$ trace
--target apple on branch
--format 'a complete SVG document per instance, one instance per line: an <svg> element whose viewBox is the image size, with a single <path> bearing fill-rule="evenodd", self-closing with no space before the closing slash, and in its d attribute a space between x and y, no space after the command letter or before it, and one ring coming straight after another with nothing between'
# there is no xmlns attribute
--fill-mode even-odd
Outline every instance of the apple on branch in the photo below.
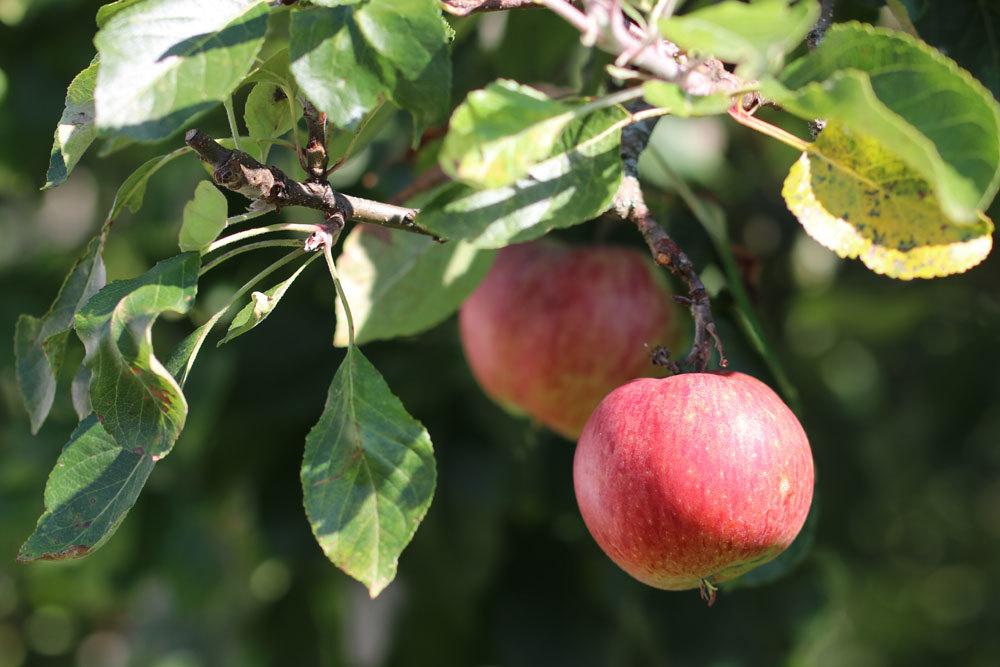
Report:
<svg viewBox="0 0 1000 667"><path fill-rule="evenodd" d="M505 247L500 251L488 276L460 309L460 325L463 348L474 375L489 396L511 411L525 413L568 439L577 438L591 413L606 394L627 381L657 373L649 358L654 347L675 342L675 307L664 277L646 255L630 248L607 246L574 247L547 240Z"/></svg>
<svg viewBox="0 0 1000 667"><path fill-rule="evenodd" d="M574 455L574 483L577 502L588 529L602 550L627 573L650 586L668 590L699 588L713 593L715 584L733 579L776 557L790 545L803 526L811 504L814 477L811 451L807 437L794 414L766 384L737 372L685 373L664 379L638 379L615 390L604 399L587 422Z"/></svg>

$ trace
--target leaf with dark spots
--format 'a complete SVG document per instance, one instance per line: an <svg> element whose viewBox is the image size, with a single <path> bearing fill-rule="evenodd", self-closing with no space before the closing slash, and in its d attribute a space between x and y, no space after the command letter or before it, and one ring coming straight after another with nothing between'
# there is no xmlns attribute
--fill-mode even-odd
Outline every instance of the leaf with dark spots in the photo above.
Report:
<svg viewBox="0 0 1000 667"><path fill-rule="evenodd" d="M115 531L135 502L154 465L153 459L140 450L131 452L119 446L103 427L95 415L90 415L80 423L65 446L48 480L44 495L45 511L39 520L34 532L22 546L17 558L22 562L38 560L60 560L82 558L103 545Z"/></svg>
<svg viewBox="0 0 1000 667"><path fill-rule="evenodd" d="M169 452L183 427L187 412L187 403L178 383L152 352L151 328L157 317L165 311L186 312L195 297L200 264L198 253L185 253L159 263L139 278L111 283L92 298L76 317L76 329L88 352L84 362L91 371L90 391L93 408L107 432L127 451L141 446L157 460Z"/></svg>

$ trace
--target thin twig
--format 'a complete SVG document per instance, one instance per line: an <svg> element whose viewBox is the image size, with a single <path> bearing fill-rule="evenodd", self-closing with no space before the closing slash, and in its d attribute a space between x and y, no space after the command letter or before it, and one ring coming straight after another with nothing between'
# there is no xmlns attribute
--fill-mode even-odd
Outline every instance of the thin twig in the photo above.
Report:
<svg viewBox="0 0 1000 667"><path fill-rule="evenodd" d="M715 325L708 293L689 258L651 214L645 201L638 178L638 158L648 143L657 118L650 117L628 126L622 132L621 152L625 176L613 202L612 210L618 217L635 225L646 242L654 260L684 282L687 289L687 297L674 297L677 301L689 307L694 321L695 331L691 349L682 364L687 370L701 371L707 368L713 347L719 353L719 366L726 367L728 363ZM654 362L678 372L682 369L669 359L669 351L659 348L654 353ZM643 103L633 103L627 107L636 116L641 116L647 106Z"/></svg>

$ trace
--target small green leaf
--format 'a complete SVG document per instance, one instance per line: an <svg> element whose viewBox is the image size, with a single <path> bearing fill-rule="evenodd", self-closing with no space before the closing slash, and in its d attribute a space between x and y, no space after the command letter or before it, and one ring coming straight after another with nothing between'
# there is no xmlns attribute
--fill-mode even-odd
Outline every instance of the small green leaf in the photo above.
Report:
<svg viewBox="0 0 1000 667"><path fill-rule="evenodd" d="M452 314L481 281L492 263L494 253L477 249L462 241L440 244L427 237L371 226L357 226L347 237L337 261L338 272L353 315L357 344L419 333L439 323ZM344 346L348 345L348 333L342 303L338 300L335 345Z"/></svg>
<svg viewBox="0 0 1000 667"><path fill-rule="evenodd" d="M18 561L55 560L82 558L102 546L116 530L134 504L154 465L153 459L148 452L125 450L107 433L95 415L90 415L80 423L65 446L47 482L44 495L45 511L39 520L35 530L21 548L17 557Z"/></svg>
<svg viewBox="0 0 1000 667"><path fill-rule="evenodd" d="M69 174L97 136L94 124L94 90L98 69L98 63L96 57L92 63L75 77L68 87L65 102L65 108L55 130L49 165L43 190L57 186L65 182Z"/></svg>
<svg viewBox="0 0 1000 667"><path fill-rule="evenodd" d="M609 107L572 122L562 133L549 158L531 168L528 175L510 186L481 191L458 183L451 184L422 209L417 219L421 226L451 240L465 240L480 248L495 248L540 237L553 229L569 227L593 218L607 210L621 182L622 174L620 154L620 124L628 116L620 107Z"/></svg>
<svg viewBox="0 0 1000 667"><path fill-rule="evenodd" d="M378 372L356 347L351 346L331 384L323 414L308 435L301 475L306 513L318 542L329 559L348 574L366 585L374 598L395 577L399 556L411 539L430 506L436 481L436 469L431 441L425 428L409 415Z"/></svg>
<svg viewBox="0 0 1000 667"><path fill-rule="evenodd" d="M267 140L279 137L291 130L294 123L301 117L302 107L296 102L290 105L284 88L271 82L260 82L253 87L247 97L244 116L249 136L256 139ZM292 117L292 109L295 109L295 118Z"/></svg>
<svg viewBox="0 0 1000 667"><path fill-rule="evenodd" d="M51 409L56 389L56 380L63 358L68 335L76 313L106 282L106 273L102 257L104 235L92 240L71 269L47 313L41 319L24 314L18 320L15 333L16 376L22 396L30 417L32 433L37 433Z"/></svg>
<svg viewBox="0 0 1000 667"><path fill-rule="evenodd" d="M575 117L574 106L550 99L542 92L515 82L501 79L480 90L472 91L453 113L439 158L442 169L454 178L476 188L498 188L509 184L524 176L533 165L550 155L554 145L569 122Z"/></svg>
<svg viewBox="0 0 1000 667"><path fill-rule="evenodd" d="M818 50L788 66L779 81L762 81L762 93L802 118L826 118L880 141L883 151L893 153L930 184L947 218L977 226L979 215L991 202L1000 183L1000 109L988 91L966 72L936 50L903 33L852 23L832 26Z"/></svg>
<svg viewBox="0 0 1000 667"><path fill-rule="evenodd" d="M164 365L167 370L177 381L182 389L203 344L214 326L225 313L226 309L217 312L202 325L193 331L178 344Z"/></svg>
<svg viewBox="0 0 1000 667"><path fill-rule="evenodd" d="M288 278L264 292L252 292L250 302L234 316L226 335L218 344L220 346L249 331L265 320L273 311L292 284L311 262L320 257L322 253L314 253Z"/></svg>
<svg viewBox="0 0 1000 667"><path fill-rule="evenodd" d="M95 93L97 129L101 134L126 136L141 141L151 141L165 138L184 126L192 119L228 97L248 73L263 43L267 24L267 0L214 0L208 3L197 0L147 0L123 7L108 18L95 39L101 61Z"/></svg>
<svg viewBox="0 0 1000 667"><path fill-rule="evenodd" d="M670 110L671 115L679 117L691 117L713 115L725 113L732 104L732 97L723 93L715 93L703 96L688 95L677 84L660 81L650 81L643 85L644 98L652 105L665 108Z"/></svg>
<svg viewBox="0 0 1000 667"><path fill-rule="evenodd" d="M150 159L139 167L125 180L116 193L112 206L107 219L111 221L115 220L126 208L133 213L137 212L141 207L144 199L145 190L149 179L164 166L178 157L190 151L187 147L173 151L168 154Z"/></svg>
<svg viewBox="0 0 1000 667"><path fill-rule="evenodd" d="M759 0L749 4L735 0L727 0L685 14L661 20L659 25L662 35L687 51L717 58L726 62L739 63L737 74L746 79L753 79L765 72L778 69L783 62L784 56L801 42L815 23L819 15L819 4L814 0L802 0L790 5L788 0Z"/></svg>
<svg viewBox="0 0 1000 667"><path fill-rule="evenodd" d="M226 198L211 181L201 181L196 188L194 197L185 206L183 212L183 220L179 236L179 246L181 251L192 251L203 252L219 235L225 227L228 214L228 204Z"/></svg>
<svg viewBox="0 0 1000 667"><path fill-rule="evenodd" d="M886 152L880 143L850 129L829 123L809 152L804 153L792 168L784 184L783 195L790 210L794 213L810 236L843 258L858 258L875 272L903 280L940 277L965 271L983 260L991 251L993 224L984 216L975 224L953 224L944 216L928 183L893 154Z"/></svg>
<svg viewBox="0 0 1000 667"><path fill-rule="evenodd" d="M187 403L179 385L153 354L151 328L157 317L165 311L186 312L195 297L200 264L198 253L185 253L163 261L138 278L110 283L93 297L76 316L76 330L86 349L85 365L92 371L90 390L94 410L106 430L126 450L149 453L156 461L168 453L182 430L187 414Z"/></svg>

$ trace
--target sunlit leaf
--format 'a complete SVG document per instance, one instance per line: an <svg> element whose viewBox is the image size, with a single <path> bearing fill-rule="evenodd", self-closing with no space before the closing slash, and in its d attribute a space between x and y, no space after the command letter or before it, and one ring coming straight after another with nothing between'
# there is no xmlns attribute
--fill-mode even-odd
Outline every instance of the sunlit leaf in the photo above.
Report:
<svg viewBox="0 0 1000 667"><path fill-rule="evenodd" d="M307 437L301 477L306 512L317 540L329 559L348 574L366 585L374 598L395 578L399 556L411 539L430 505L436 482L436 470L431 441L424 427L409 415L378 372L356 347L351 346L331 384L323 414Z"/></svg>
<svg viewBox="0 0 1000 667"><path fill-rule="evenodd" d="M75 559L86 556L104 544L116 530L134 504L154 465L153 459L147 451L123 449L105 430L93 413L80 423L65 446L47 482L44 496L45 510L34 532L22 546L17 557L19 561Z"/></svg>
<svg viewBox="0 0 1000 667"><path fill-rule="evenodd" d="M123 7L107 19L95 39L101 61L96 84L96 122L99 133L149 141L164 138L183 127L194 117L213 107L230 95L247 74L263 42L267 24L268 0L213 0L207 3L197 0L148 0Z"/></svg>
<svg viewBox="0 0 1000 667"><path fill-rule="evenodd" d="M494 253L476 249L464 242L459 241L440 244L427 237L370 226L358 226L348 235L337 261L338 272L352 312L357 344L419 333L437 324L452 314L475 288L489 269ZM348 345L348 332L342 304L337 300L337 328L334 341L339 347Z"/></svg>
<svg viewBox="0 0 1000 667"><path fill-rule="evenodd" d="M315 253L308 258L291 276L264 292L252 292L250 302L236 314L229 326L226 336L218 342L219 346L251 330L264 321L273 311L292 284L311 262L320 257L320 253Z"/></svg>
<svg viewBox="0 0 1000 667"><path fill-rule="evenodd" d="M92 371L90 391L94 410L107 432L126 450L147 453L157 460L168 453L182 430L187 414L187 403L178 383L152 352L151 328L156 318L165 311L186 312L195 297L200 262L198 253L185 253L161 262L138 278L112 282L90 299L76 317L76 329L86 349L85 365Z"/></svg>
<svg viewBox="0 0 1000 667"><path fill-rule="evenodd" d="M859 259L875 272L899 279L932 278L963 272L982 261L991 251L993 224L984 217L974 224L955 225L944 216L932 190L924 179L895 156L885 152L880 143L835 124L829 124L809 152L803 154L792 168L784 184L783 195L789 208L813 238L842 257Z"/></svg>
<svg viewBox="0 0 1000 667"><path fill-rule="evenodd" d="M563 131L549 158L531 168L528 175L509 186L481 191L456 183L446 188L422 209L418 217L418 224L448 239L465 240L479 248L495 248L540 237L553 229L572 226L598 216L609 207L622 179L619 122L627 117L619 107L610 107L573 122Z"/></svg>
<svg viewBox="0 0 1000 667"><path fill-rule="evenodd" d="M678 84L661 81L650 81L643 85L644 98L652 105L669 109L671 115L679 117L690 117L712 115L724 113L728 110L732 103L731 97L723 93L717 93L701 96L690 95L684 92Z"/></svg>
<svg viewBox="0 0 1000 667"><path fill-rule="evenodd" d="M785 54L799 44L816 22L819 15L819 4L814 0L804 0L791 4L786 0L759 0L749 4L735 0L727 0L662 20L659 25L662 35L686 50L738 64L737 74L744 78L751 79L781 66Z"/></svg>
<svg viewBox="0 0 1000 667"><path fill-rule="evenodd" d="M211 181L201 181L196 188L194 197L185 206L183 212L183 220L179 236L179 248L183 251L193 251L202 252L215 240L225 227L228 214L228 204L226 198Z"/></svg>
<svg viewBox="0 0 1000 667"><path fill-rule="evenodd" d="M65 107L55 130L44 189L61 185L97 136L94 124L94 89L97 77L98 63L96 58L92 63L75 77L68 87L65 102Z"/></svg>
<svg viewBox="0 0 1000 667"><path fill-rule="evenodd" d="M509 185L526 174L531 166L550 155L564 128L575 116L574 105L550 99L543 92L502 78L483 89L472 91L453 113L439 158L442 169L454 178L477 188L495 188Z"/></svg>

